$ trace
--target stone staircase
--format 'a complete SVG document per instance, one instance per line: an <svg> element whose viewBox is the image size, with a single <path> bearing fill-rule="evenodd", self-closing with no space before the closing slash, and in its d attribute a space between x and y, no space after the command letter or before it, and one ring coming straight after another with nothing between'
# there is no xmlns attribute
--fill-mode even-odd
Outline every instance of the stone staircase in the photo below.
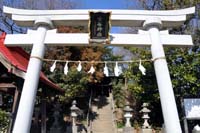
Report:
<svg viewBox="0 0 200 133"><path fill-rule="evenodd" d="M94 117L92 123L92 133L115 133L115 129L114 127L113 120L112 105L111 96L107 97L105 96L101 96L99 97L95 99L94 98L94 102L92 106L93 115Z"/></svg>

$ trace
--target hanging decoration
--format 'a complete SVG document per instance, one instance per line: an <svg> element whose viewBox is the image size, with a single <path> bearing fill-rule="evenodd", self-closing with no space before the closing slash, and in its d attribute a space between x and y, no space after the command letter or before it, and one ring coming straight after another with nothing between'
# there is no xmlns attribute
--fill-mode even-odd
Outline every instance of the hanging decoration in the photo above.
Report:
<svg viewBox="0 0 200 133"><path fill-rule="evenodd" d="M53 65L50 67L50 71L53 72L54 72L54 71L56 67L56 63L59 62L64 62L66 63L64 69L64 74L67 75L69 71L69 69L68 64L71 63L78 63L78 65L76 69L80 72L82 69L82 63L88 63L92 64L89 71L87 73L93 74L95 71L93 64L95 63L96 64L105 64L103 70L103 72L107 78L109 75L109 70L107 65L108 63L115 64L114 71L114 75L117 77L121 75L123 73L122 68L123 67L119 66L119 63L123 64L124 63L139 63L139 69L143 75L146 75L146 70L144 66L143 67L142 62L152 62L156 59L143 60L139 59L141 60L137 60L133 61L135 60L123 61L77 61L63 60L59 60L45 59L39 58L43 61L50 61L50 62L54 61ZM34 57L37 58L39 57Z"/></svg>
<svg viewBox="0 0 200 133"><path fill-rule="evenodd" d="M109 75L109 71L107 66L107 62L105 62L104 70L104 74L106 75L107 78Z"/></svg>
<svg viewBox="0 0 200 133"><path fill-rule="evenodd" d="M50 68L50 71L53 72L54 72L54 71L56 67L57 60L55 60L53 64Z"/></svg>
<svg viewBox="0 0 200 133"><path fill-rule="evenodd" d="M146 75L146 70L142 64L141 65L141 61L140 59L139 66L139 70L141 71L143 75Z"/></svg>
<svg viewBox="0 0 200 133"><path fill-rule="evenodd" d="M68 62L67 60L64 68L64 74L67 75L68 73Z"/></svg>
<svg viewBox="0 0 200 133"><path fill-rule="evenodd" d="M95 71L94 66L93 68L93 64L88 72L89 73L93 74Z"/></svg>
<svg viewBox="0 0 200 133"><path fill-rule="evenodd" d="M114 73L117 78L122 72L122 71L121 67L118 66L118 62L115 63Z"/></svg>
<svg viewBox="0 0 200 133"><path fill-rule="evenodd" d="M79 73L82 69L81 61L77 61L79 62L77 69L77 70Z"/></svg>
<svg viewBox="0 0 200 133"><path fill-rule="evenodd" d="M119 75L121 75L123 73L122 68L123 67L119 66Z"/></svg>

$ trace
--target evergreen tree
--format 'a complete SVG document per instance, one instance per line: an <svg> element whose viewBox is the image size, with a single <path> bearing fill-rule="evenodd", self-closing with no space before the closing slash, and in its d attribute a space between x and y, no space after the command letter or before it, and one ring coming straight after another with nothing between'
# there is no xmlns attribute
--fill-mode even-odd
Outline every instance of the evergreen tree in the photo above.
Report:
<svg viewBox="0 0 200 133"><path fill-rule="evenodd" d="M197 25L199 21L198 16L199 9L198 6L200 1L194 1L184 0L180 1L178 0L174 1L168 0L138 0L141 7L145 9L156 10L168 10L184 8L192 6L197 6L197 11L194 15L190 16L184 24L180 27L173 29L168 29L171 34L191 34L193 37L194 46L191 48L165 48L165 52L172 81L174 91L178 109L179 111L181 121L183 114L183 109L181 105L182 98L187 97L199 97L199 87L200 83L199 76L199 64L200 66L199 57L199 30ZM163 123L160 104L158 89L154 72L153 62L145 62L143 64L147 70L145 77L137 70L138 64L133 63L130 68L128 72L132 74L128 77L135 82L129 85L129 89L132 93L132 96L136 98L138 104L139 103L146 102L150 103L152 112L151 113L152 117L151 118L153 125L159 126ZM128 48L134 55L136 59L151 59L150 48Z"/></svg>

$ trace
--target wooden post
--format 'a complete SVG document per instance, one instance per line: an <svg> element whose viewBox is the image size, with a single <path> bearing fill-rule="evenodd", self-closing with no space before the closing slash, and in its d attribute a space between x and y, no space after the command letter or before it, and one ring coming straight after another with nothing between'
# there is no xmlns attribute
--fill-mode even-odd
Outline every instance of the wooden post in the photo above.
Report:
<svg viewBox="0 0 200 133"><path fill-rule="evenodd" d="M21 90L20 92L19 88L16 87L15 90L13 101L12 110L12 114L11 119L8 130L8 133L11 133L13 129L14 124L16 116L19 103L21 94Z"/></svg>
<svg viewBox="0 0 200 133"><path fill-rule="evenodd" d="M41 105L41 133L46 133L46 99L44 96L41 101L42 102Z"/></svg>

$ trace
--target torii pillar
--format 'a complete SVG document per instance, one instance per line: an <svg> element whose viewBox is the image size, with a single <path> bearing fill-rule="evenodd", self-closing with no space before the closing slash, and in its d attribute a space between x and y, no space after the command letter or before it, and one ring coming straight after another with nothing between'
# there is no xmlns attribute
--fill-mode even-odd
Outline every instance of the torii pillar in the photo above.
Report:
<svg viewBox="0 0 200 133"><path fill-rule="evenodd" d="M34 44L32 50L31 55L28 66L23 87L19 105L18 111L13 130L13 133L29 133L32 120L32 116L34 108L35 102L36 93L37 91L40 74L42 63L42 62L39 58L43 58L45 53L45 46L44 42L46 34L48 29L53 27L53 26L50 20L45 18L40 18L42 19L38 19L35 21L35 25L37 29L36 31L37 35L37 40L34 41ZM38 58L31 58L35 56L38 57Z"/></svg>
<svg viewBox="0 0 200 133"><path fill-rule="evenodd" d="M154 63L154 67L157 81L157 85L158 85L161 103L164 120L165 125L167 125L166 128L167 133L182 133L179 120L178 113L176 106L176 103L173 90L171 81L167 64L164 51L160 37L160 30L162 26L162 23L160 19L158 18L152 18L154 19L149 19L144 22L144 27L147 31L148 30L151 40L152 44L151 47L151 51Z"/></svg>
<svg viewBox="0 0 200 133"><path fill-rule="evenodd" d="M4 7L4 12L12 17L12 18L19 26L32 26L36 23L38 26L38 30L29 32L27 34L7 35L5 41L6 46L33 45L31 56L26 75L18 111L14 126L13 133L28 133L30 130L31 120L34 107L34 100L36 95L40 71L42 63L41 59L44 55L46 45L53 46L59 45L66 46L88 46L88 39L89 35L85 33L78 34L76 33L68 34L70 33L57 33L54 31L47 31L48 27L52 27L51 22L54 22L55 27L60 25L69 26L88 26L89 17L88 10L27 10ZM160 97L165 125L167 133L182 133L175 99L171 81L163 47L163 45L174 46L184 46L193 44L191 36L187 35L170 35L167 33L161 35L161 28L178 27L186 20L186 15L194 13L195 8L188 8L188 9L165 11L152 11L130 10L102 10L102 12L112 12L111 18L111 22L113 26L143 27L147 32L136 34L111 34L112 38L109 45L120 46L128 45L139 46L150 46L152 55L154 62L154 66ZM97 46L100 44L91 44Z"/></svg>

